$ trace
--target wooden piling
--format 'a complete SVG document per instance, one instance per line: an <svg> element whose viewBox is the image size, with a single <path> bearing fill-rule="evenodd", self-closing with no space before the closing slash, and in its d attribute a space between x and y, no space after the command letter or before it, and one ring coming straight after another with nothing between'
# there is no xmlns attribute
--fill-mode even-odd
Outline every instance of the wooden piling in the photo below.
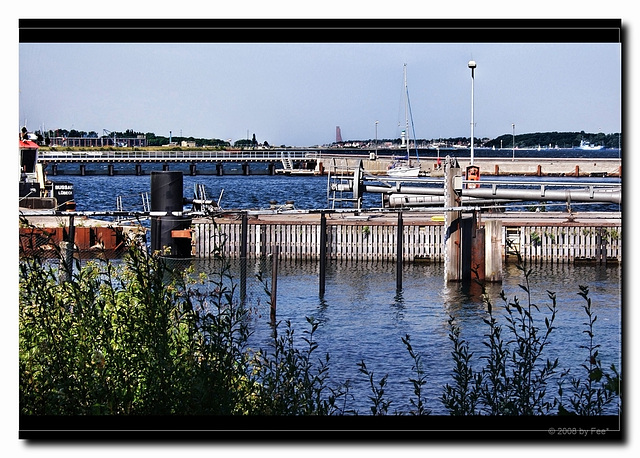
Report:
<svg viewBox="0 0 640 458"><path fill-rule="evenodd" d="M326 217L325 212L321 212L320 217L320 229L319 252L319 293L320 297L323 297L325 292L326 270L327 252L326 254L327 242L327 228Z"/></svg>
<svg viewBox="0 0 640 458"><path fill-rule="evenodd" d="M247 251L248 229L248 217L247 212L243 212L241 222L241 230L240 253L240 267L241 272L240 291L240 295L241 301L244 301L246 297L247 281Z"/></svg>
<svg viewBox="0 0 640 458"><path fill-rule="evenodd" d="M485 253L485 261L484 268L485 272L484 279L487 282L498 282L502 281L502 258L503 254L502 245L502 222L499 220L485 220L484 227Z"/></svg>
<svg viewBox="0 0 640 458"><path fill-rule="evenodd" d="M396 290L398 291L402 289L402 280L403 258L403 222L402 211L398 211L397 229L396 236Z"/></svg>
<svg viewBox="0 0 640 458"><path fill-rule="evenodd" d="M471 255L471 279L474 280L484 281L485 277L485 259L486 255L485 246L485 228L478 224L477 214L474 212L472 219L472 226Z"/></svg>
<svg viewBox="0 0 640 458"><path fill-rule="evenodd" d="M460 250L460 275L459 280L466 284L470 282L472 278L472 242L474 230L473 218L469 216L465 216L460 219L460 233L461 237Z"/></svg>
<svg viewBox="0 0 640 458"><path fill-rule="evenodd" d="M273 326L276 322L277 298L277 286L279 254L279 247L275 245L272 255L272 280L271 284L270 305L270 321Z"/></svg>

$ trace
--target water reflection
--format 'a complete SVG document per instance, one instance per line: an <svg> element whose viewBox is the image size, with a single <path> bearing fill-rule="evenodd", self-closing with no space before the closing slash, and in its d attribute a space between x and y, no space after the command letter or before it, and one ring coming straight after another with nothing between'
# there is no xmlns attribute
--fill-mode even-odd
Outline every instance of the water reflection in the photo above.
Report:
<svg viewBox="0 0 640 458"><path fill-rule="evenodd" d="M485 348L487 305L483 297L483 290L498 316L504 316L504 303L500 297L502 290L510 303L517 297L522 304L529 298L519 285L525 282L523 272L511 264L504 265L502 282L485 284L484 288L476 282L467 283L444 282L444 269L442 264L406 264L403 269L403 288L396 289L395 263L330 261L327 267L325 295L319 297L319 262L283 261L279 265L278 273L277 318L278 322L291 321L297 337L310 327L305 317L313 317L319 324L315 337L319 345L317 357L330 353L330 376L333 384L341 384L350 379L353 393L361 400L357 406L361 413L366 413L370 389L356 365L363 359L378 379L388 373L389 393L395 400L394 407L407 409L412 390L410 382L412 362L401 339L409 334L413 348L421 355L429 376L428 396L432 405L438 406L443 385L451 382L452 366L448 319L453 315L478 364ZM562 265L531 266L529 279L532 302L538 305L541 311L539 326L544 328L544 319L552 302L548 296L547 290L556 292L558 311L555 330L546 353L560 359L560 366L578 374L585 357L579 346L584 345L584 300L577 293L579 284L589 284L594 311L598 316L596 336L603 345L600 351L604 367L621 363L621 323L620 268ZM246 283L248 301L256 310L250 346L263 347L270 343L269 311L265 285L256 280L261 275L267 279L267 288L272 280L269 260L249 260ZM213 269L217 264L204 261L193 261L196 269ZM233 261L230 274L237 275L240 271L237 261Z"/></svg>

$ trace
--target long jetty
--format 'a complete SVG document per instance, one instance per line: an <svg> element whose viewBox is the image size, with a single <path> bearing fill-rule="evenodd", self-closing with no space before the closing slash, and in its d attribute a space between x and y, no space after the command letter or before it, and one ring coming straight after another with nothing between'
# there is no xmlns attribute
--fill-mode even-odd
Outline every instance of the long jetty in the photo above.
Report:
<svg viewBox="0 0 640 458"><path fill-rule="evenodd" d="M357 151L341 152L337 150L307 149L221 150L189 150L185 151L163 150L93 150L71 151L53 149L39 151L39 161L48 164L51 176L70 172L60 165L75 165L80 176L88 173L109 175L126 174L144 175L157 170L167 171L181 167L188 167L188 175L210 174L224 175L232 163L240 165L242 175L252 175L251 164L267 164L267 174L306 174L325 175L331 167L351 169L361 161L366 174L377 175L385 174L394 158L392 154L383 155L368 151ZM474 161L483 176L577 176L620 177L622 173L622 158L545 158L517 157L512 158L496 157L476 157ZM419 161L422 176L443 176L440 157L433 151ZM459 157L458 161L463 168L470 164L470 158ZM115 165L128 166L128 169L116 169Z"/></svg>

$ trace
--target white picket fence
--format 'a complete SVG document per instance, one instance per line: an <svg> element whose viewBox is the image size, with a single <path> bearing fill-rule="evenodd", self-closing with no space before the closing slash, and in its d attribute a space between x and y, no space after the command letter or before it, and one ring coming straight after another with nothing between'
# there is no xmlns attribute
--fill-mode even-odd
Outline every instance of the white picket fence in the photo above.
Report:
<svg viewBox="0 0 640 458"><path fill-rule="evenodd" d="M540 263L571 263L583 260L610 261L622 262L622 226L580 226L552 225L523 226L503 226L502 253L507 261L517 258L516 251L525 262ZM397 226L393 224L377 224L371 221L354 221L327 225L327 259L381 261L396 260ZM256 222L247 224L247 257L253 258L272 253L278 245L281 259L308 260L317 260L320 254L321 226L317 223L266 224ZM242 241L242 228L240 220L227 222L194 222L193 227L193 256L201 258L213 257L217 249L226 256L232 258L240 257ZM444 262L444 227L442 223L403 225L403 261Z"/></svg>

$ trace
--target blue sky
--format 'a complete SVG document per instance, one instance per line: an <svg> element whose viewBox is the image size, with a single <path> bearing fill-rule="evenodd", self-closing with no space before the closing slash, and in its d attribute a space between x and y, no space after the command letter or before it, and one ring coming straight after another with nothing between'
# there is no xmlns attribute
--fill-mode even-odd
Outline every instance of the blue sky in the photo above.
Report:
<svg viewBox="0 0 640 458"><path fill-rule="evenodd" d="M258 141L275 145L308 146L334 142L336 125L341 127L343 140L375 138L375 120L378 120L378 138L398 138L405 119L402 98L403 65L407 63L407 78L416 135L420 138L470 137L471 75L467 63L472 59L478 62L474 82L474 106L475 136L492 138L512 131L511 123L516 123L516 133L552 131L621 132L621 50L619 44L578 43L489 44L479 43L188 43L144 44L26 43L19 46L19 120L31 130L63 128L99 132L132 130L160 134L238 140L255 134Z"/></svg>

